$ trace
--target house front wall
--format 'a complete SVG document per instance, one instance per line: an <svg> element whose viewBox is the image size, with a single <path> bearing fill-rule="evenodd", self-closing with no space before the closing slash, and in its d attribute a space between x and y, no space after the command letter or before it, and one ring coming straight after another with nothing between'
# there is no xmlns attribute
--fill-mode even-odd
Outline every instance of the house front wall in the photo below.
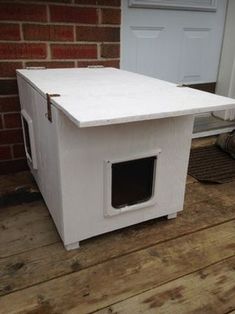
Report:
<svg viewBox="0 0 235 314"><path fill-rule="evenodd" d="M120 0L56 0L50 1L40 0L30 1L26 0L20 1L0 1L0 175L27 169L20 115L20 108L15 70L28 67L64 68L71 67L81 67L101 65L115 67L119 67L120 25Z"/></svg>

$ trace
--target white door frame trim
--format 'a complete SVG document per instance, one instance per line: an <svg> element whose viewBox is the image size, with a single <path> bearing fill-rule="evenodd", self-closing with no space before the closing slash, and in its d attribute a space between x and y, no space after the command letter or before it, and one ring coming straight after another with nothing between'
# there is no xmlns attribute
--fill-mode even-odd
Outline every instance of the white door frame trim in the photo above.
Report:
<svg viewBox="0 0 235 314"><path fill-rule="evenodd" d="M217 0L207 0L201 1L199 5L197 1L190 1L190 3L189 4L187 0L179 0L175 1L169 0L129 0L129 7L143 8L168 9L186 10L199 11L204 11L215 12L217 9Z"/></svg>

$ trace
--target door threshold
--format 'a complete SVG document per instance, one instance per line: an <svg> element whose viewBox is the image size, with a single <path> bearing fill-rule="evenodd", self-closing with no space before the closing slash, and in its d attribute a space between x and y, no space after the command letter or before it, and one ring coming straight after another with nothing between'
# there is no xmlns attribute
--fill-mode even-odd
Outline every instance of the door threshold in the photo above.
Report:
<svg viewBox="0 0 235 314"><path fill-rule="evenodd" d="M211 136L233 131L235 128L235 121L225 121L214 116L209 113L207 114L199 115L195 117L194 128L192 137L195 138Z"/></svg>
<svg viewBox="0 0 235 314"><path fill-rule="evenodd" d="M231 132L235 129L235 124L234 127L223 128L212 130L205 131L194 133L193 132L192 138L194 138L192 139L205 137L217 135L224 133Z"/></svg>

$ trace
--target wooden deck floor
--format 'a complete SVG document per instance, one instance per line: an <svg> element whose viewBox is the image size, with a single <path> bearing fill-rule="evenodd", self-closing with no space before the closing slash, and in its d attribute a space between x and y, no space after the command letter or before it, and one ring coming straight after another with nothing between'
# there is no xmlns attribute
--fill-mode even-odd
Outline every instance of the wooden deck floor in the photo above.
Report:
<svg viewBox="0 0 235 314"><path fill-rule="evenodd" d="M43 200L1 208L0 214L0 313L29 313L33 314L86 313L110 314L165 313L175 314L192 313L204 314L209 313L232 313L235 308L235 182L221 185L203 185L188 177L184 211L174 220L158 219L127 228L81 242L80 250L66 252L61 242Z"/></svg>

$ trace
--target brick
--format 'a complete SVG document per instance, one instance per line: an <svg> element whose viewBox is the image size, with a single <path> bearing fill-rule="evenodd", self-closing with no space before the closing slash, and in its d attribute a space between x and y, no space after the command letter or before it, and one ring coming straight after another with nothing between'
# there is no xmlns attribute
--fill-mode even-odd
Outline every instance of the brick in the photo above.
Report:
<svg viewBox="0 0 235 314"><path fill-rule="evenodd" d="M119 68L120 64L119 66L119 60L108 60L102 61L98 60L94 61L94 60L92 61L78 61L77 63L77 67L86 67L90 66L101 65L105 67L110 67Z"/></svg>
<svg viewBox="0 0 235 314"><path fill-rule="evenodd" d="M3 160L7 160L12 159L11 151L11 147L9 146L0 146L0 158L1 162Z"/></svg>
<svg viewBox="0 0 235 314"><path fill-rule="evenodd" d="M3 115L4 123L5 128L20 128L21 126L21 121L20 114L18 113L8 113Z"/></svg>
<svg viewBox="0 0 235 314"><path fill-rule="evenodd" d="M0 20L15 21L36 21L45 22L47 21L47 17L46 6L44 5L31 4L9 3L0 3Z"/></svg>
<svg viewBox="0 0 235 314"><path fill-rule="evenodd" d="M0 145L5 144L23 143L23 140L22 129L17 129L19 130L1 130L0 133Z"/></svg>
<svg viewBox="0 0 235 314"><path fill-rule="evenodd" d="M22 67L22 62L0 62L0 76L3 77L15 77L16 75L16 69L21 69Z"/></svg>
<svg viewBox="0 0 235 314"><path fill-rule="evenodd" d="M1 97L0 100L0 112L4 113L5 112L12 112L19 111L20 109L20 105L18 96L14 96L12 97Z"/></svg>
<svg viewBox="0 0 235 314"><path fill-rule="evenodd" d="M102 19L101 17L102 24L113 24L120 25L121 21L121 11L118 9L102 9L101 12Z"/></svg>
<svg viewBox="0 0 235 314"><path fill-rule="evenodd" d="M20 31L19 24L18 24L0 23L0 40L20 40Z"/></svg>
<svg viewBox="0 0 235 314"><path fill-rule="evenodd" d="M120 6L120 2L122 1L119 0L75 0L75 3L80 4L88 5L92 5L109 6L118 7Z"/></svg>
<svg viewBox="0 0 235 314"><path fill-rule="evenodd" d="M47 61L43 62L26 62L26 67L37 67L54 68L73 68L75 65L73 61L64 62L50 61Z"/></svg>
<svg viewBox="0 0 235 314"><path fill-rule="evenodd" d="M30 24L26 24L24 25L23 26L23 31L24 39L27 40L32 40L51 41L74 41L74 39L73 26L63 25L44 25Z"/></svg>
<svg viewBox="0 0 235 314"><path fill-rule="evenodd" d="M58 44L55 44L51 45L51 54L53 59L92 59L97 58L97 46L95 45L80 45L76 44L72 45L73 44L62 45Z"/></svg>
<svg viewBox="0 0 235 314"><path fill-rule="evenodd" d="M24 145L22 144L16 144L14 145L13 146L13 158L25 158L26 154L25 156L25 152Z"/></svg>
<svg viewBox="0 0 235 314"><path fill-rule="evenodd" d="M95 8L87 8L72 6L59 6L61 5L53 6L54 5L50 6L50 20L53 22L62 22L77 23L96 24L98 21L98 16L97 9Z"/></svg>
<svg viewBox="0 0 235 314"><path fill-rule="evenodd" d="M16 159L18 160L4 161L0 162L0 173L1 175L6 174L8 174L23 171L28 169L28 167L26 159Z"/></svg>
<svg viewBox="0 0 235 314"><path fill-rule="evenodd" d="M47 53L46 50L46 44L42 43L0 43L0 59L42 59L46 58Z"/></svg>
<svg viewBox="0 0 235 314"><path fill-rule="evenodd" d="M77 26L76 29L76 37L77 41L84 41L109 42L119 42L120 40L120 28L110 27L101 27L81 26Z"/></svg>
<svg viewBox="0 0 235 314"><path fill-rule="evenodd" d="M119 58L120 54L120 46L116 44L102 44L101 49L101 57L106 58Z"/></svg>
<svg viewBox="0 0 235 314"><path fill-rule="evenodd" d="M0 82L0 95L13 95L18 93L18 89L16 80L14 79L1 79Z"/></svg>

